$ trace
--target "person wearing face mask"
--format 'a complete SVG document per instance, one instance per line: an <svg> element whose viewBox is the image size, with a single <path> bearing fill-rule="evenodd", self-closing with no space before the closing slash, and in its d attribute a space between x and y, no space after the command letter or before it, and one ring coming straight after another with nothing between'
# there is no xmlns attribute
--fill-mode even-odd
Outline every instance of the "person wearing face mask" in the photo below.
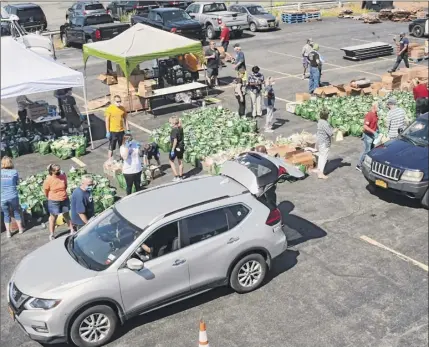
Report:
<svg viewBox="0 0 429 347"><path fill-rule="evenodd" d="M73 231L75 232L82 228L90 219L94 214L94 207L93 198L91 193L94 185L92 178L89 176L83 176L81 181L81 185L73 191L71 198L71 221L73 225Z"/></svg>
<svg viewBox="0 0 429 347"><path fill-rule="evenodd" d="M141 188L141 176L142 172L141 149L140 143L133 141L131 135L124 135L123 142L120 148L120 154L123 161L122 172L124 176L126 183L126 190L128 196L132 193L133 184L137 193Z"/></svg>
<svg viewBox="0 0 429 347"><path fill-rule="evenodd" d="M44 193L48 200L49 224L50 240L55 240L54 230L55 232L55 225L58 215L62 214L64 219L69 225L71 233L74 230L69 216L70 202L67 193L67 177L61 170L60 166L56 164L50 164L47 169L49 174L43 184Z"/></svg>
<svg viewBox="0 0 429 347"><path fill-rule="evenodd" d="M114 97L114 103L107 108L105 112L106 138L110 140L109 147L108 158L111 159L114 151L116 149L116 145L121 146L123 142L123 140L125 133L129 133L129 125L127 119L127 113L125 109L122 105L122 101L120 96L116 95Z"/></svg>

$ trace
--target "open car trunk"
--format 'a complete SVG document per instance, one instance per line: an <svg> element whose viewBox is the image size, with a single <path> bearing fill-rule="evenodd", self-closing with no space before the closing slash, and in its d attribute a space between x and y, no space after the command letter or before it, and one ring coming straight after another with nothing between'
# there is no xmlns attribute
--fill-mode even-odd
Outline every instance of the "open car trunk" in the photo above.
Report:
<svg viewBox="0 0 429 347"><path fill-rule="evenodd" d="M300 170L278 158L255 152L248 152L240 155L234 160L226 161L222 166L219 174L229 177L233 179L245 187L252 194L258 198L263 198L264 196L272 194L275 190L275 186L278 180L288 175L298 179L303 177L304 175ZM268 196L269 201L273 199Z"/></svg>

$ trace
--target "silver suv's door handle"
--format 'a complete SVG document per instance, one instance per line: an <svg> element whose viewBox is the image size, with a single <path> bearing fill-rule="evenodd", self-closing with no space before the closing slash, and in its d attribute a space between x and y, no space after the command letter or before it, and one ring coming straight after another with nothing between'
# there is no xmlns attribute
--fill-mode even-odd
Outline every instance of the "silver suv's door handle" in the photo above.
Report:
<svg viewBox="0 0 429 347"><path fill-rule="evenodd" d="M186 262L186 260L182 259L177 259L173 264L173 266L177 266L182 264Z"/></svg>
<svg viewBox="0 0 429 347"><path fill-rule="evenodd" d="M232 237L234 238L230 238L227 243L230 244L234 243L238 241L239 241L239 237Z"/></svg>

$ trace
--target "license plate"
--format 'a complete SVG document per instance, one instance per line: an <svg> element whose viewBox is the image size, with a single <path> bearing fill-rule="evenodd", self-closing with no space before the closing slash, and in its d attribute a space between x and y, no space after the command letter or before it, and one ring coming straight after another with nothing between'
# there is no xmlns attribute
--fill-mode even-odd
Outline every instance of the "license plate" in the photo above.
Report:
<svg viewBox="0 0 429 347"><path fill-rule="evenodd" d="M387 183L381 180L376 180L375 183L376 185L383 188L387 188Z"/></svg>
<svg viewBox="0 0 429 347"><path fill-rule="evenodd" d="M9 306L8 305L8 310L10 315L15 322L15 314L11 307Z"/></svg>
<svg viewBox="0 0 429 347"><path fill-rule="evenodd" d="M233 26L232 29L235 30L237 29L237 26Z"/></svg>

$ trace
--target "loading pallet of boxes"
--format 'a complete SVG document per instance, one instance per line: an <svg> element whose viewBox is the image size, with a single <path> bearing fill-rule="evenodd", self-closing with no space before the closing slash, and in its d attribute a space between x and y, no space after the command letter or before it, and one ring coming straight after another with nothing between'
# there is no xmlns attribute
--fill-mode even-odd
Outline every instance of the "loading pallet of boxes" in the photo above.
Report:
<svg viewBox="0 0 429 347"><path fill-rule="evenodd" d="M122 100L122 105L128 112L144 110L149 110L150 104L147 98L153 94L153 80L149 70L143 70L136 69L132 72L131 76L127 79L120 68L118 66L116 73L99 75L98 79L109 86L110 94L110 101L112 104L116 95L120 96Z"/></svg>

